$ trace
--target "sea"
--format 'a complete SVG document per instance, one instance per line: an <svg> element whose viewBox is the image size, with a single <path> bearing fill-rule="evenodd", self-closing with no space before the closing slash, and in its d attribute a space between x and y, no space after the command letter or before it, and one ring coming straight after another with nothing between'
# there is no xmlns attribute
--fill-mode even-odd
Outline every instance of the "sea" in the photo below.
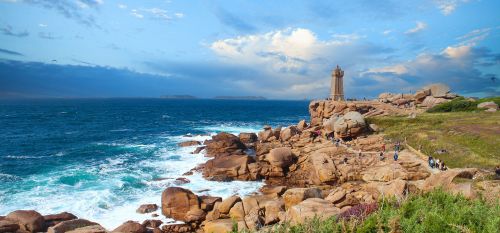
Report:
<svg viewBox="0 0 500 233"><path fill-rule="evenodd" d="M239 181L227 182L206 181L199 173L189 176L182 176L185 172L208 160L203 154L190 154L196 147L178 147L179 142L191 140L204 141L219 132L228 132L236 135L241 132L258 132L264 125L283 126L295 124L302 119L308 119L308 101L246 100L212 100L206 99L184 100L160 99L42 99L0 100L0 215L5 215L12 211L22 209L32 209L44 214L52 214L67 211L85 219L98 222L108 229L113 229L128 220L141 221L148 219L159 219L169 223L173 220L161 216L154 218L149 214L137 214L136 209L142 204L161 204L161 193L166 187L179 186L189 189L199 195L227 197L235 194L244 195L256 192L264 183ZM181 184L174 180L180 177L187 177L191 183Z"/></svg>

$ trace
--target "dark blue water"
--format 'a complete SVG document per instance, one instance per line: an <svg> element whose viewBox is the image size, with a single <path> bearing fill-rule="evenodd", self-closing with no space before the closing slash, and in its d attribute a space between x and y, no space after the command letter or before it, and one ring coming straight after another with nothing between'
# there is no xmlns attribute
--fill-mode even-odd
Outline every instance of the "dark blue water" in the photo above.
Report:
<svg viewBox="0 0 500 233"><path fill-rule="evenodd" d="M175 184L172 179L157 180L161 178L176 178L197 164L207 160L203 156L189 154L195 148L179 148L175 145L181 141L193 139L183 135L192 134L196 140L208 139L204 135L224 131L233 133L246 132L255 132L267 124L273 126L295 124L301 119L308 119L307 101L249 101L227 100L177 100L155 99L55 99L49 100L0 100L0 216L16 209L34 209L46 213L69 210L83 217L101 222L107 226L112 227L126 220L143 217L134 215L137 205L147 202L158 203L162 189ZM189 177L193 182L183 185L194 190L211 189L204 194L227 196L236 193L245 194L253 191L261 184L257 182L214 183L203 180L199 174Z"/></svg>

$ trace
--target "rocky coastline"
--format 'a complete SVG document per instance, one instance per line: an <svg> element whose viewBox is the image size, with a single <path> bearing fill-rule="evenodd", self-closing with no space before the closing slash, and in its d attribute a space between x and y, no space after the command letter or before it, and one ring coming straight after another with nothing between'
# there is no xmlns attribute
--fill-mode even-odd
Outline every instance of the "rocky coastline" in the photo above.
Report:
<svg viewBox="0 0 500 233"><path fill-rule="evenodd" d="M158 210L166 217L178 220L174 223L166 223L153 219L142 222L127 221L115 229L106 229L97 223L83 219L66 212L44 216L34 210L18 210L0 217L0 232L98 233L105 232L155 233L166 232L230 232L236 224L239 230L247 229L252 231L272 228L274 224L286 222L296 225L316 216L322 219L344 215L353 209L376 210L377 200L387 197L401 198L411 193L427 192L439 187L452 193L459 193L469 198L474 198L482 192L500 191L500 187L483 182L481 190L467 181L485 175L484 171L472 168L464 169L452 169L443 172L430 169L423 158L409 150L404 149L400 152L398 161L394 161L391 156L393 152L390 146L382 158L379 153L383 145L394 143L384 138L377 126L367 124L365 117L385 115L415 115L423 110L417 106L430 101L429 97L450 100L456 96L441 88L430 88L410 96L386 94L374 101L341 102L328 100L312 101L309 106L310 122L301 119L296 125L273 128L267 125L258 133L241 133L237 135L222 132L203 142L195 141L182 142L178 146L194 148L193 156L208 156L210 160L197 166L177 179L179 187L170 187L164 190L161 196L161 206L154 204L145 204L138 207L137 213L150 214ZM224 182L237 181L262 181L266 184L256 193L245 197L233 196L226 198L207 196L199 196L187 189L180 187L194 172L199 172L208 180ZM340 139L341 143L333 143L330 136ZM459 183L452 182L459 178L464 180Z"/></svg>

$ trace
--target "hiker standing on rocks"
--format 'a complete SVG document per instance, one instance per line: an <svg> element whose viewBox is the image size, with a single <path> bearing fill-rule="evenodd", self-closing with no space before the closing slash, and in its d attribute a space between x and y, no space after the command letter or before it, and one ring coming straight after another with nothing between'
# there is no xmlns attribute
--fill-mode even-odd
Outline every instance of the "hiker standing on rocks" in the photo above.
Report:
<svg viewBox="0 0 500 233"><path fill-rule="evenodd" d="M439 169L440 167L441 161L438 159L436 159L435 168Z"/></svg>
<svg viewBox="0 0 500 233"><path fill-rule="evenodd" d="M397 161L398 159L398 152L399 151L395 150L394 155L394 161Z"/></svg>
<svg viewBox="0 0 500 233"><path fill-rule="evenodd" d="M400 151L400 143L398 140L395 144L395 151Z"/></svg>
<svg viewBox="0 0 500 233"><path fill-rule="evenodd" d="M383 161L385 159L384 156L384 152L382 151L380 151L379 155L380 161Z"/></svg>

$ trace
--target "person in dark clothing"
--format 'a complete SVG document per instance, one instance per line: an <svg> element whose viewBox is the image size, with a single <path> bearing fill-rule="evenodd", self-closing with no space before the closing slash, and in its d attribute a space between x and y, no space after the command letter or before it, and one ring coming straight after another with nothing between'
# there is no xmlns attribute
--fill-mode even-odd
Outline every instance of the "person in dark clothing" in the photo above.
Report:
<svg viewBox="0 0 500 233"><path fill-rule="evenodd" d="M433 157L431 156L429 156L428 159L428 163L431 168L434 168L435 162Z"/></svg>
<svg viewBox="0 0 500 233"><path fill-rule="evenodd" d="M500 180L500 165L499 165L498 166L497 165L495 169L496 179L499 180Z"/></svg>
<svg viewBox="0 0 500 233"><path fill-rule="evenodd" d="M398 153L397 149L394 153L394 161L397 161L398 159Z"/></svg>

